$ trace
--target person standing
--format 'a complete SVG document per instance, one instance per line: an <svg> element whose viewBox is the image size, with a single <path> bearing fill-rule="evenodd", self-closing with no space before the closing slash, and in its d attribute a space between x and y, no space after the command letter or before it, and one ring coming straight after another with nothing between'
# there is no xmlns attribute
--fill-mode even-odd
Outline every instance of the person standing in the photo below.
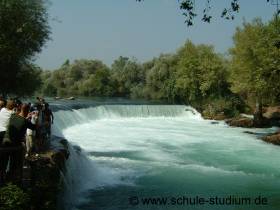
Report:
<svg viewBox="0 0 280 210"><path fill-rule="evenodd" d="M37 102L36 107L38 113L37 126L38 126L36 130L36 140L35 145L37 152L41 150L43 150L44 143L46 138L46 131L45 126L44 113L42 104L38 103Z"/></svg>
<svg viewBox="0 0 280 210"><path fill-rule="evenodd" d="M26 153L25 157L28 157L29 156L33 149L34 140L35 134L36 131L34 130L30 130L32 129L27 128L26 135ZM38 112L36 111L34 111L30 113L29 119L32 124L35 125L37 124L38 116Z"/></svg>
<svg viewBox="0 0 280 210"><path fill-rule="evenodd" d="M8 153L4 147L2 143L3 143L3 139L6 132L9 121L14 109L15 105L13 100L8 100L5 108L2 108L0 112L0 184L4 180L6 172L9 157Z"/></svg>
<svg viewBox="0 0 280 210"><path fill-rule="evenodd" d="M49 104L47 103L45 103L44 115L45 127L48 140L49 139L51 135L51 124L53 124L54 118L53 114L50 108L49 109Z"/></svg>
<svg viewBox="0 0 280 210"><path fill-rule="evenodd" d="M0 144L2 144L2 140L7 129L7 126L10 118L13 112L14 107L15 109L15 104L13 100L8 100L6 106L7 107L2 108L0 112Z"/></svg>
<svg viewBox="0 0 280 210"><path fill-rule="evenodd" d="M22 104L20 111L18 114L13 114L11 115L9 123L7 127L7 130L4 136L3 142L4 146L9 147L11 151L9 154L10 161L10 165L9 172L8 176L12 182L17 183L21 183L22 176L23 158L23 153L24 149L23 144L24 144L25 136L27 128L34 130L36 129L36 126L26 119L28 115L30 107L26 104Z"/></svg>

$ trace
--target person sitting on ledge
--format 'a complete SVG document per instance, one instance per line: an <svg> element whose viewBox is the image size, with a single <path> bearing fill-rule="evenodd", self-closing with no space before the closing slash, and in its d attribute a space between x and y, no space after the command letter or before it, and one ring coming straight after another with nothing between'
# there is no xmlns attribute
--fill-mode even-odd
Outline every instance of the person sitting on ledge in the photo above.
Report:
<svg viewBox="0 0 280 210"><path fill-rule="evenodd" d="M21 183L22 174L23 160L23 151L24 147L23 147L25 140L25 136L27 128L34 130L36 129L36 126L26 119L28 115L29 111L30 108L28 104L22 104L18 113L16 114L12 114L3 140L3 144L8 147L11 148L11 152L9 154L10 162L9 166L10 165L8 177L12 182L17 183L15 184Z"/></svg>

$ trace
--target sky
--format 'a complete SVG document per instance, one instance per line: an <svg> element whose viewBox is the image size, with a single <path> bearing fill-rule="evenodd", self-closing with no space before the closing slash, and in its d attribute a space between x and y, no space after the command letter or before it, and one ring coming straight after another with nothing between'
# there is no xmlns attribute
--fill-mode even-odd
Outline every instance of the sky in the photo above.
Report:
<svg viewBox="0 0 280 210"><path fill-rule="evenodd" d="M230 0L213 0L211 14L214 16L210 24L200 21L201 15L196 18L194 26L189 27L184 23L185 19L180 10L178 0L146 0L140 3L133 0L51 0L49 7L51 33L51 40L47 42L41 53L36 58L35 63L44 69L52 70L58 68L68 59L72 62L77 59L97 59L102 61L109 66L120 56L135 58L140 62L144 62L158 56L162 53L173 53L189 39L196 44L210 44L214 46L217 52L225 54L233 44L232 37L237 26L242 26L243 20L250 21L257 17L261 17L263 21L267 21L271 19L276 9L276 7L266 2L266 0L240 0L240 11L234 20L230 21L219 18L224 7L229 6ZM204 0L196 0L196 12L201 14L206 1Z"/></svg>

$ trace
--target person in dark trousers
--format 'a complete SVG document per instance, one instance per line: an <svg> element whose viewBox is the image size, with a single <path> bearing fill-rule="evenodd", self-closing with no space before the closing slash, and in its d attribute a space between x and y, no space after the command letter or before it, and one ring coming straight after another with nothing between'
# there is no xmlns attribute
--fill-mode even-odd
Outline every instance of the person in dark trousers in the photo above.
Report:
<svg viewBox="0 0 280 210"><path fill-rule="evenodd" d="M49 104L47 103L45 103L44 114L45 127L47 136L47 138L50 138L51 134L51 124L53 124L54 118L53 114L50 108L49 109Z"/></svg>
<svg viewBox="0 0 280 210"><path fill-rule="evenodd" d="M28 115L29 111L30 108L28 104L22 104L20 108L21 108L19 113L11 115L9 123L7 127L7 130L4 137L3 142L5 146L10 148L9 159L10 157L10 167L8 175L8 179L13 182L17 184L21 184L22 174L23 161L24 155L23 156L24 147L23 147L25 140L25 136L27 128L34 130L36 129L36 126L26 119Z"/></svg>
<svg viewBox="0 0 280 210"><path fill-rule="evenodd" d="M6 171L9 158L9 155L6 149L7 148L4 148L2 143L6 132L9 121L14 109L15 105L13 100L8 100L5 108L2 108L0 111L0 185L4 182L6 175Z"/></svg>
<svg viewBox="0 0 280 210"><path fill-rule="evenodd" d="M37 102L36 107L38 113L37 126L38 126L36 131L35 134L35 146L36 152L42 151L45 142L44 142L46 138L46 133L45 122L44 117L45 117L43 109L43 105Z"/></svg>

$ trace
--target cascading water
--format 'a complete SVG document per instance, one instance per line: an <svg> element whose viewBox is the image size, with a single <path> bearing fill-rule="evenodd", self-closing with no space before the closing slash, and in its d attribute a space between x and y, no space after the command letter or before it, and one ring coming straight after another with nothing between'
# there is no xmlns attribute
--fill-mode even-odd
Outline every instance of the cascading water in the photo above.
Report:
<svg viewBox="0 0 280 210"><path fill-rule="evenodd" d="M83 210L96 209L217 209L279 209L280 185L280 176L279 161L280 157L279 148L256 139L256 136L244 133L246 129L229 127L223 123L213 124L209 121L203 120L198 112L191 107L175 105L101 105L77 110L62 110L55 112L55 124L53 129L54 135L62 135L74 145L78 145L82 150L71 148L70 160L66 163L68 172L66 176L65 203L68 209L79 209ZM174 205L148 205L131 203L129 198L172 197L187 196L191 197L200 196L206 198L213 196L225 197L230 195L242 197L246 196L252 198L260 195L268 199L268 206L241 206L231 205L227 206L211 205L190 206ZM263 133L274 131L273 129L252 129L256 132Z"/></svg>

